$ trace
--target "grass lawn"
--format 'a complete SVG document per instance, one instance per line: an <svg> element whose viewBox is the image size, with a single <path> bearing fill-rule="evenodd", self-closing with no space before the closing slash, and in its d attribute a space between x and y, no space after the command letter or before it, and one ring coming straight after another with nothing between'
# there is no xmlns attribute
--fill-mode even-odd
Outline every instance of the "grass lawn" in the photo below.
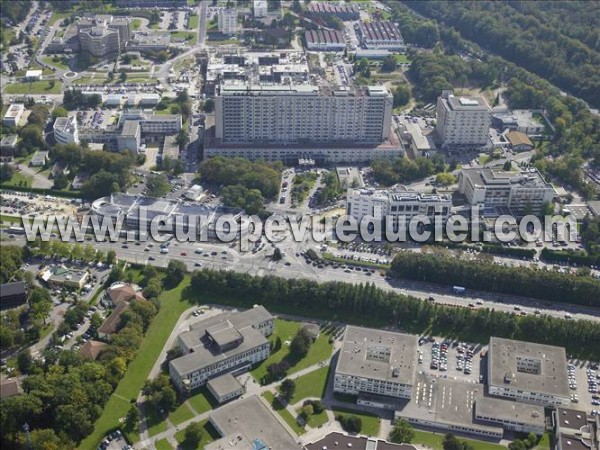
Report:
<svg viewBox="0 0 600 450"><path fill-rule="evenodd" d="M410 63L410 61L407 55L403 54L395 54L394 57L397 63L401 64L402 63Z"/></svg>
<svg viewBox="0 0 600 450"><path fill-rule="evenodd" d="M290 403L294 404L299 401L311 397L321 398L324 396L329 370L329 366L326 366L298 378L294 380L296 384L296 389Z"/></svg>
<svg viewBox="0 0 600 450"><path fill-rule="evenodd" d="M199 414L201 414L212 409L216 405L213 400L211 395L208 391L208 389L204 387L187 400L194 410Z"/></svg>
<svg viewBox="0 0 600 450"><path fill-rule="evenodd" d="M0 215L0 222L7 222L11 224L23 225L22 224L22 218L18 216Z"/></svg>
<svg viewBox="0 0 600 450"><path fill-rule="evenodd" d="M131 24L132 28L134 31L139 29L141 25L142 21L140 20L142 19L136 18L132 20Z"/></svg>
<svg viewBox="0 0 600 450"><path fill-rule="evenodd" d="M18 186L31 187L33 179L33 177L29 175L25 175L20 172L14 172L12 178L8 181L2 182L2 187Z"/></svg>
<svg viewBox="0 0 600 450"><path fill-rule="evenodd" d="M156 450L174 450L172 446L166 438L155 442L155 446Z"/></svg>
<svg viewBox="0 0 600 450"><path fill-rule="evenodd" d="M221 437L218 433L214 428L208 421L208 418L200 422L203 428L202 440L197 447L192 447L184 445L185 435L185 429L181 430L175 434L175 438L180 445L182 450L190 450L203 449L205 445L206 445Z"/></svg>
<svg viewBox="0 0 600 450"><path fill-rule="evenodd" d="M327 423L328 419L327 413L324 409L322 412L318 414L314 414L310 416L307 422L307 425L312 428L317 428ZM298 414L300 414L302 408L301 407L297 409Z"/></svg>
<svg viewBox="0 0 600 450"><path fill-rule="evenodd" d="M59 69L60 70L69 70L69 66L68 65L63 63L62 59L61 57L58 61L54 61L54 58L51 56L44 56L43 58L42 56L42 61L47 64L55 67Z"/></svg>
<svg viewBox="0 0 600 450"><path fill-rule="evenodd" d="M298 424L295 417L286 409L282 407L280 403L276 400L274 395L271 391L267 391L262 394L272 407L290 427L297 435L305 434L306 430Z"/></svg>
<svg viewBox="0 0 600 450"><path fill-rule="evenodd" d="M62 12L54 11L48 23L48 27L52 25L58 21L68 17L74 13L72 11Z"/></svg>
<svg viewBox="0 0 600 450"><path fill-rule="evenodd" d="M414 430L415 436L411 442L413 444L425 445L429 447L433 450L443 450L442 442L444 438L445 433L437 433L415 429ZM468 439L460 437L461 440L463 440L472 445L475 450L497 450L506 449L506 447L491 442Z"/></svg>
<svg viewBox="0 0 600 450"><path fill-rule="evenodd" d="M194 45L196 43L197 39L197 32L183 31L179 31L175 32L171 32L171 42L176 41L174 42L181 41L185 41L189 43L190 45Z"/></svg>
<svg viewBox="0 0 600 450"><path fill-rule="evenodd" d="M165 420L155 411L151 411L146 417L147 424L148 428L148 432L150 436L154 436L157 434L167 430L167 424ZM130 435L129 434L130 438L135 438L135 442L139 441L139 434L136 433L135 437Z"/></svg>
<svg viewBox="0 0 600 450"><path fill-rule="evenodd" d="M538 444L535 448L535 450L549 450L551 446L550 434L547 432L542 435L542 436Z"/></svg>
<svg viewBox="0 0 600 450"><path fill-rule="evenodd" d="M162 306L149 328L142 343L135 359L131 362L125 375L118 385L116 390L107 403L102 414L95 424L94 432L83 441L79 447L82 450L95 450L98 444L106 433L119 425L119 419L126 415L130 407L130 399L136 399L154 363L158 357L175 324L181 315L190 305L182 295L182 291L189 285L190 279L188 277L176 288L163 292L159 298Z"/></svg>
<svg viewBox="0 0 600 450"><path fill-rule="evenodd" d="M311 347L306 357L299 361L295 362L290 360L289 347L285 341L291 341L298 331L301 325L301 322L288 321L280 319L276 319L274 332L270 339L274 343L278 337L281 339L281 348L271 354L269 358L263 362L251 372L255 379L259 382L267 375L267 367L271 364L287 359L291 367L288 374L292 374L319 362L327 359L332 353L332 344L329 344L329 334L323 332Z"/></svg>
<svg viewBox="0 0 600 450"><path fill-rule="evenodd" d="M190 419L194 417L194 415L190 409L184 402L183 404L179 406L176 410L170 413L168 418L175 426Z"/></svg>
<svg viewBox="0 0 600 450"><path fill-rule="evenodd" d="M362 422L362 428L360 432L362 434L370 436L378 436L380 427L380 418L377 416L372 414L356 412L351 410L339 409L334 409L333 412L336 417L339 415L352 415L356 416L360 418Z"/></svg>
<svg viewBox="0 0 600 450"><path fill-rule="evenodd" d="M188 24L188 29L193 30L197 30L199 21L199 16L195 14L190 16Z"/></svg>
<svg viewBox="0 0 600 450"><path fill-rule="evenodd" d="M157 30L161 28L160 25L160 23L157 23L149 25L149 28L155 30Z"/></svg>
<svg viewBox="0 0 600 450"><path fill-rule="evenodd" d="M5 89L5 93L10 94L59 94L61 90L62 84L61 80L54 80L55 82L54 87L50 88L50 83L47 79L46 81L40 81L17 83L7 85Z"/></svg>

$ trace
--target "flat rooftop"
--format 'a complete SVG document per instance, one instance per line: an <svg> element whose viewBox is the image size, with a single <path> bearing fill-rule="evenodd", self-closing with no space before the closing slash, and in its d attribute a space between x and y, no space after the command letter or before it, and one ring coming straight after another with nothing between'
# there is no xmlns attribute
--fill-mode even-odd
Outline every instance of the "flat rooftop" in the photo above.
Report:
<svg viewBox="0 0 600 450"><path fill-rule="evenodd" d="M295 438L284 428L276 417L274 412L257 396L252 396L214 410L210 415L209 419L216 429L225 436L240 433L251 441L258 439L273 450L292 450L302 448L296 442Z"/></svg>
<svg viewBox="0 0 600 450"><path fill-rule="evenodd" d="M352 326L347 326L344 337L344 342L340 354L336 370L337 373L404 384L413 384L417 362L417 336L386 331Z"/></svg>
<svg viewBox="0 0 600 450"><path fill-rule="evenodd" d="M238 391L243 387L234 376L230 372L212 379L207 382L209 389L219 397L222 397Z"/></svg>
<svg viewBox="0 0 600 450"><path fill-rule="evenodd" d="M459 96L449 95L447 99L443 99L453 111L490 111L490 107L482 96Z"/></svg>
<svg viewBox="0 0 600 450"><path fill-rule="evenodd" d="M545 423L544 408L541 406L491 397L484 397L476 400L475 407L476 415L496 419L499 421L515 421L521 423L529 424L536 427L544 427Z"/></svg>
<svg viewBox="0 0 600 450"><path fill-rule="evenodd" d="M566 408L558 408L557 411L556 416L560 427L564 429L569 429L580 430L582 427L587 425L587 415L585 411L578 410Z"/></svg>
<svg viewBox="0 0 600 450"><path fill-rule="evenodd" d="M564 397L570 396L567 378L567 361L564 347L559 347L507 339L491 336L488 354L488 377L490 386L500 386L530 392L536 392ZM525 372L523 368L526 363L529 368Z"/></svg>
<svg viewBox="0 0 600 450"><path fill-rule="evenodd" d="M402 417L431 423L434 427L436 423L443 427L466 427L476 432L485 433L502 433L502 427L474 421L474 404L483 398L484 386L481 384L435 377L427 373L422 372L417 375L411 400L402 408L396 410L395 417Z"/></svg>
<svg viewBox="0 0 600 450"><path fill-rule="evenodd" d="M348 435L338 432L332 432L321 439L312 443L306 445L306 450L317 450L343 448L351 448L354 450L415 450L414 446L407 444L396 444L371 438Z"/></svg>
<svg viewBox="0 0 600 450"><path fill-rule="evenodd" d="M467 177L474 186L488 186L511 185L519 184L525 187L553 187L542 176L536 169L531 169L519 172L512 172L499 170L475 168L462 169L463 176Z"/></svg>

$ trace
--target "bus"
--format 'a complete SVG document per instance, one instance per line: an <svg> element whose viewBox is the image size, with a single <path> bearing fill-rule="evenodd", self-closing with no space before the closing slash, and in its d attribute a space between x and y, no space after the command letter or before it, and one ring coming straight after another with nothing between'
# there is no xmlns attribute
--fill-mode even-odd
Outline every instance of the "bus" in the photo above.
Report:
<svg viewBox="0 0 600 450"><path fill-rule="evenodd" d="M455 294L464 294L466 292L466 288L461 286L453 286L453 288L452 288Z"/></svg>

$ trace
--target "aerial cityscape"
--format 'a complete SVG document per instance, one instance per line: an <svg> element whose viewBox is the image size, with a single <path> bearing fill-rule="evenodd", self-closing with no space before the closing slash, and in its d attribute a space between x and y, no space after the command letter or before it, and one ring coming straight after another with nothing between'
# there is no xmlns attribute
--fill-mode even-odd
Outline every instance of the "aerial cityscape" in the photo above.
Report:
<svg viewBox="0 0 600 450"><path fill-rule="evenodd" d="M17 450L336 450L600 450L600 3L583 0L542 1L507 0L0 0L0 447Z"/></svg>

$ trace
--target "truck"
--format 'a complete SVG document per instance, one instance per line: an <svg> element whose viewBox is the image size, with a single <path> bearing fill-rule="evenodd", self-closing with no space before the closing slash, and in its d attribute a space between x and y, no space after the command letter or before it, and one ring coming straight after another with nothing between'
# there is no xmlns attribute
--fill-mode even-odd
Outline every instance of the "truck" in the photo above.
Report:
<svg viewBox="0 0 600 450"><path fill-rule="evenodd" d="M456 294L463 294L466 292L466 288L461 286L453 286L453 292Z"/></svg>

